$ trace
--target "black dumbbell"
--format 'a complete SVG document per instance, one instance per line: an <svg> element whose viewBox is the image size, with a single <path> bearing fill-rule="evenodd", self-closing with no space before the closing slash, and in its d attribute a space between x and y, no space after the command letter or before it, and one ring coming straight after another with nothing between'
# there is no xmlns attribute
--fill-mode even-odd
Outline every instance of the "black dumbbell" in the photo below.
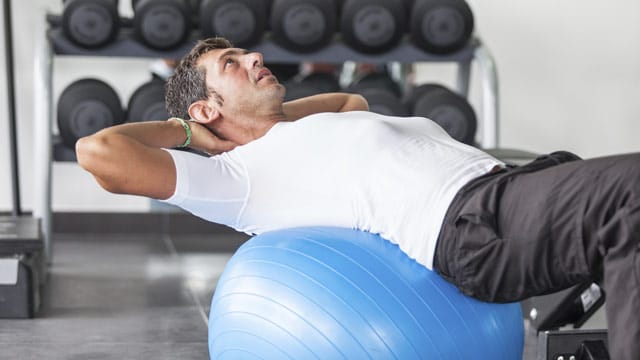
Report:
<svg viewBox="0 0 640 360"><path fill-rule="evenodd" d="M336 16L337 13L335 4L333 0L274 0L271 11L270 26L275 41L283 47L295 52L306 53L316 51L327 45L333 37L337 27Z"/></svg>
<svg viewBox="0 0 640 360"><path fill-rule="evenodd" d="M437 54L448 54L460 49L469 41L474 27L474 21L473 14L469 6L465 0L415 0L411 9L409 22L412 41L419 47L427 52Z"/></svg>
<svg viewBox="0 0 640 360"><path fill-rule="evenodd" d="M349 87L347 91L361 94L368 102L370 111L385 115L396 116L405 116L407 112L405 107L401 100L402 91L400 85L396 82L388 75L384 73L375 72L367 74L353 82Z"/></svg>
<svg viewBox="0 0 640 360"><path fill-rule="evenodd" d="M133 24L137 36L143 43L152 48L160 50L167 50L177 47L185 41L192 27L191 10L191 6L187 0L132 0L132 4L134 11L134 17Z"/></svg>
<svg viewBox="0 0 640 360"><path fill-rule="evenodd" d="M370 111L384 115L395 116L406 116L406 109L400 99L396 97L393 93L385 89L377 88L363 89L360 93L367 101L369 106Z"/></svg>
<svg viewBox="0 0 640 360"><path fill-rule="evenodd" d="M360 77L355 80L349 85L350 89L356 92L360 91L364 89L373 88L381 88L385 89L389 91L397 97L400 98L402 97L402 91L401 86L386 73L384 72L371 72Z"/></svg>
<svg viewBox="0 0 640 360"><path fill-rule="evenodd" d="M354 49L361 52L374 54L388 51L398 44L404 32L405 22L405 17L404 6L401 0L346 0L342 8L341 23L341 28L342 38L344 42Z"/></svg>
<svg viewBox="0 0 640 360"><path fill-rule="evenodd" d="M63 32L67 38L80 46L88 48L96 48L107 44L114 40L120 28L120 21L117 8L118 4L118 0L63 0L64 7L62 17L62 24Z"/></svg>
<svg viewBox="0 0 640 360"><path fill-rule="evenodd" d="M443 86L435 84L424 84L413 89L406 102L407 109L415 116L425 117L437 123L454 139L467 144L473 144L477 128L477 120L474 110L466 99Z"/></svg>
<svg viewBox="0 0 640 360"><path fill-rule="evenodd" d="M335 75L323 72L316 72L307 75L301 78L294 78L285 83L286 90L285 101L295 100L303 97L325 93L341 91L338 78Z"/></svg>
<svg viewBox="0 0 640 360"><path fill-rule="evenodd" d="M137 122L153 120L165 120L170 117L165 106L165 88L164 90L165 81L155 78L150 81L145 83L136 89L129 99L127 109L127 122Z"/></svg>
<svg viewBox="0 0 640 360"><path fill-rule="evenodd" d="M204 37L220 36L229 39L235 46L242 47L248 47L255 44L261 39L266 27L268 8L265 0L203 0L200 6L200 28Z"/></svg>
<svg viewBox="0 0 640 360"><path fill-rule="evenodd" d="M124 112L119 97L112 87L99 79L80 79L67 86L59 97L57 105L57 122L61 137L64 145L70 148L74 148L76 141L80 138L94 133L105 128L122 123L124 119Z"/></svg>

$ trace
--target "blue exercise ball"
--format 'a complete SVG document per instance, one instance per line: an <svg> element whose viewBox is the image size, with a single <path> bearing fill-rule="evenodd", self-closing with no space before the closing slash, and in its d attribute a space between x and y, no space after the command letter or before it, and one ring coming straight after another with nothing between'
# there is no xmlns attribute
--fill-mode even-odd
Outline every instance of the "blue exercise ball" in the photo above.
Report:
<svg viewBox="0 0 640 360"><path fill-rule="evenodd" d="M271 232L257 236L245 243L229 261L220 279L212 301L209 325L209 349L211 359L509 359L521 359L523 348L523 320L519 304L489 304L467 297L436 274L408 257L395 245L374 234L354 230L333 228L299 228Z"/></svg>

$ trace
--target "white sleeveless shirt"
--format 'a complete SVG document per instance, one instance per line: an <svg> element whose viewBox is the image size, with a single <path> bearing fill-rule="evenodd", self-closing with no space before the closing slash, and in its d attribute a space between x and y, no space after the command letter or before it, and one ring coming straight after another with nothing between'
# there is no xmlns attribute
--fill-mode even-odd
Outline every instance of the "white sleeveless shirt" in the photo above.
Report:
<svg viewBox="0 0 640 360"><path fill-rule="evenodd" d="M475 148L455 141L433 121L417 117L390 117L368 112L359 111L343 113L323 113L311 115L294 122L278 122L263 137L223 154L209 158L169 149L177 170L176 191L166 202L176 205L202 218L251 234L286 228L306 226L330 226L350 228L376 233L398 245L411 258L431 269L437 238L446 212L457 191L467 182L486 173L502 162Z"/></svg>

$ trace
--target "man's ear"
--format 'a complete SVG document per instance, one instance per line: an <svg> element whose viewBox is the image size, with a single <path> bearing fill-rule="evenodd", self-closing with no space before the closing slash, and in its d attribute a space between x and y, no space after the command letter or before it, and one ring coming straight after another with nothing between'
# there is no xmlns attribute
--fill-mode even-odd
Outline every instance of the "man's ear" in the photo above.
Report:
<svg viewBox="0 0 640 360"><path fill-rule="evenodd" d="M203 124L209 124L217 120L221 115L218 109L213 107L205 100L198 100L189 106L188 112L191 118L196 121Z"/></svg>

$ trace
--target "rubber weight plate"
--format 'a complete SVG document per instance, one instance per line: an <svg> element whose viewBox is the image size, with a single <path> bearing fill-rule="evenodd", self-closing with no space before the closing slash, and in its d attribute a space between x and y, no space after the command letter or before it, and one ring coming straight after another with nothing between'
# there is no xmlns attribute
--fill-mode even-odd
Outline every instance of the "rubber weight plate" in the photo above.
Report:
<svg viewBox="0 0 640 360"><path fill-rule="evenodd" d="M398 44L403 34L403 27L405 23L405 15L403 9L403 3L399 0L347 0L342 10L341 23L341 31L344 42L354 49L364 53L382 53L390 50Z"/></svg>
<svg viewBox="0 0 640 360"><path fill-rule="evenodd" d="M431 83L429 84L423 84L412 89L404 100L404 104L407 109L412 112L415 105L418 100L424 95L433 91L438 90L450 91L448 88L439 84Z"/></svg>
<svg viewBox="0 0 640 360"><path fill-rule="evenodd" d="M376 88L380 89L384 89L390 92L400 99L402 92L400 85L392 79L388 74L375 72L367 74L356 80L349 86L350 91L353 92L359 93L367 89Z"/></svg>
<svg viewBox="0 0 640 360"><path fill-rule="evenodd" d="M304 77L300 82L303 84L307 84L318 90L321 93L335 92L340 91L339 79L334 75L322 72L315 72L317 73L312 73Z"/></svg>
<svg viewBox="0 0 640 360"><path fill-rule="evenodd" d="M336 9L333 1L329 0L274 0L271 15L271 27L275 41L284 47L292 51L305 53L317 50L327 45L332 38L336 30Z"/></svg>
<svg viewBox="0 0 640 360"><path fill-rule="evenodd" d="M392 92L386 89L380 88L370 88L362 90L360 93L368 102L370 111L384 115L393 116L406 116L407 113L406 109L398 97Z"/></svg>
<svg viewBox="0 0 640 360"><path fill-rule="evenodd" d="M138 0L134 9L134 27L137 35L143 43L152 48L160 50L164 50L174 48L183 43L188 35L191 27L189 8L185 0Z"/></svg>
<svg viewBox="0 0 640 360"><path fill-rule="evenodd" d="M434 121L440 125L451 137L458 141L468 144L473 144L477 128L477 121L475 113L469 103L462 97L448 90L436 89L428 92L418 99L413 108L413 115L418 116L425 117Z"/></svg>
<svg viewBox="0 0 640 360"><path fill-rule="evenodd" d="M201 31L204 37L208 37L219 36L224 37L231 41L235 46L246 47L253 45L260 40L265 30L267 15L267 7L264 0L205 0L201 3L200 12L200 25Z"/></svg>
<svg viewBox="0 0 640 360"><path fill-rule="evenodd" d="M63 32L67 38L81 47L90 48L94 48L102 46L112 41L116 36L120 26L119 16L117 10L117 1L113 0L69 0L64 2L64 7L62 17L62 24Z"/></svg>
<svg viewBox="0 0 640 360"><path fill-rule="evenodd" d="M309 84L303 84L296 81L292 80L285 83L286 91L284 99L285 102L294 100L314 95L321 93L318 89Z"/></svg>
<svg viewBox="0 0 640 360"><path fill-rule="evenodd" d="M170 118L165 106L165 88L164 90L165 81L154 79L142 85L136 89L129 99L127 110L127 122L137 122L153 120L165 120Z"/></svg>
<svg viewBox="0 0 640 360"><path fill-rule="evenodd" d="M57 110L57 123L64 145L70 148L74 148L76 142L79 138L93 134L102 129L122 123L124 119L124 113L118 95L109 85L102 81L95 79L81 79L67 86L58 99Z"/></svg>
<svg viewBox="0 0 640 360"><path fill-rule="evenodd" d="M320 94L322 93L335 92L340 90L339 80L336 76L327 73L317 72L308 75L299 80L295 78L285 83L286 90L285 101L295 100L304 97Z"/></svg>
<svg viewBox="0 0 640 360"><path fill-rule="evenodd" d="M416 45L428 52L436 54L447 54L460 49L467 43L473 31L474 25L474 20L472 12L468 4L463 0L416 0L412 9L410 22L412 39Z"/></svg>

